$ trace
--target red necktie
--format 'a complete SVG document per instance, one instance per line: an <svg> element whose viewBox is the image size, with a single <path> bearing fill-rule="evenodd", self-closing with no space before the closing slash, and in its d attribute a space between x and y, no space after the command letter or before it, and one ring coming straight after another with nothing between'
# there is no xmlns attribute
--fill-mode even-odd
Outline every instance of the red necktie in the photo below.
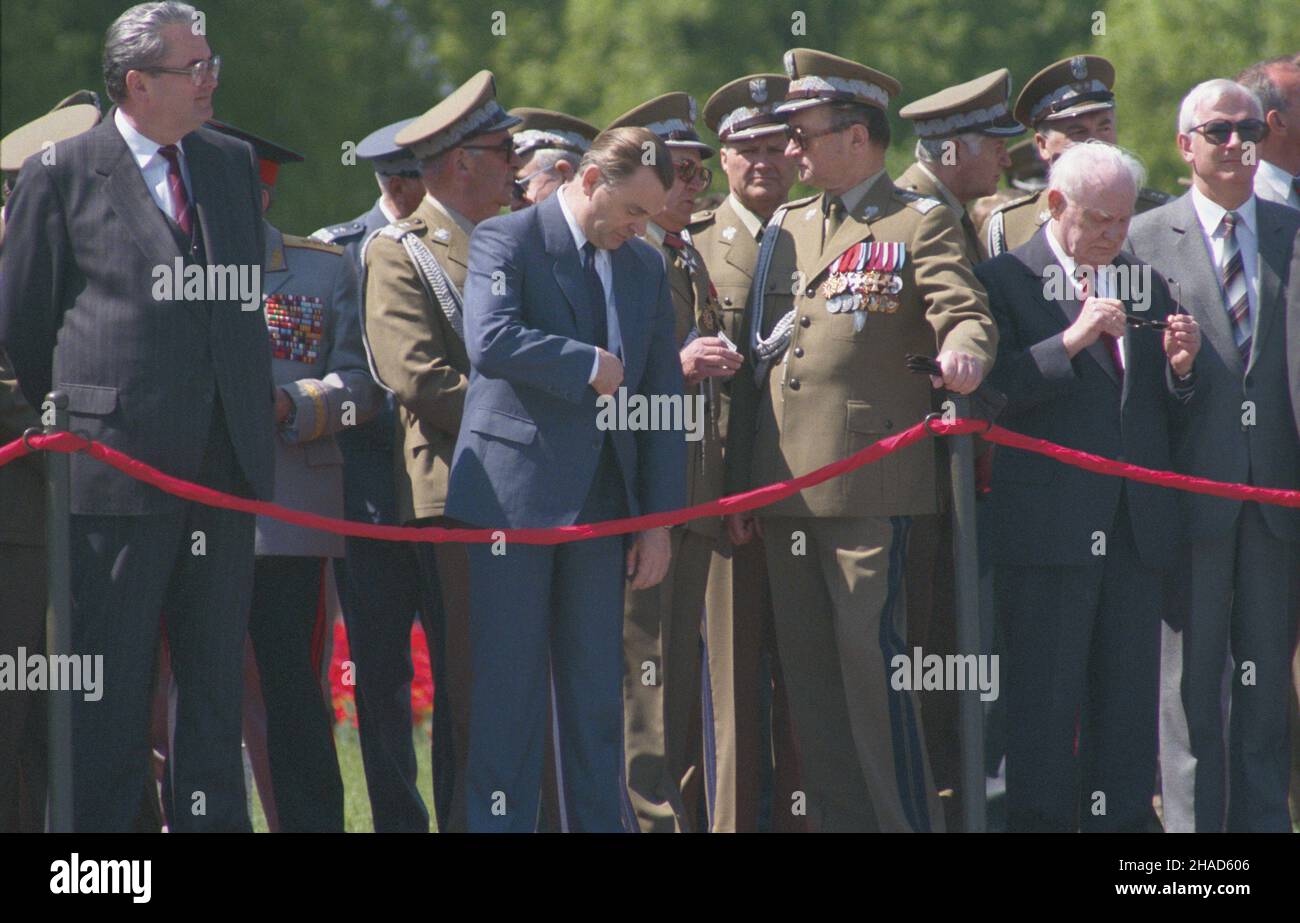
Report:
<svg viewBox="0 0 1300 923"><path fill-rule="evenodd" d="M1101 333L1099 338L1106 348L1117 376L1122 382L1124 375L1124 368L1120 351L1119 341L1115 336L1108 333ZM1088 277L1085 273L1077 278L1077 282L1080 295L1080 303L1085 302L1090 296Z"/></svg>
<svg viewBox="0 0 1300 923"><path fill-rule="evenodd" d="M685 245L684 239L678 234L664 231L664 244L672 249L680 251L684 249Z"/></svg>
<svg viewBox="0 0 1300 923"><path fill-rule="evenodd" d="M190 235L192 230L188 198L180 169L178 148L174 145L165 145L160 147L158 153L168 161L168 182L173 210L173 218L184 234Z"/></svg>

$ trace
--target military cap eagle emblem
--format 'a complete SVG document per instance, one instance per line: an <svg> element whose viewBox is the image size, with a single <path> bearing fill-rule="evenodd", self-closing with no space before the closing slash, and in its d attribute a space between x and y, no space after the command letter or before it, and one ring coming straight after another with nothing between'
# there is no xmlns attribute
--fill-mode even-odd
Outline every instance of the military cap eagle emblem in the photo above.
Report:
<svg viewBox="0 0 1300 923"><path fill-rule="evenodd" d="M754 102L761 104L767 101L768 95L766 82L766 78L760 78L749 79L748 85L751 97Z"/></svg>
<svg viewBox="0 0 1300 923"><path fill-rule="evenodd" d="M1071 57L1070 66L1071 74L1077 80L1084 80L1087 76L1087 60L1081 55Z"/></svg>

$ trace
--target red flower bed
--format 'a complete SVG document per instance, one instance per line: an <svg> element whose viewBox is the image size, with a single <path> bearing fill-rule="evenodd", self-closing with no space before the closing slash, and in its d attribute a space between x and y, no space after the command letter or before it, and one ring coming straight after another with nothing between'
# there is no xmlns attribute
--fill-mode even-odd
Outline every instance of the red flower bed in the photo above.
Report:
<svg viewBox="0 0 1300 923"><path fill-rule="evenodd" d="M432 713L434 692L425 635L422 625L416 620L411 633L411 657L414 669L414 678L411 685L412 722L417 725L429 719ZM334 631L333 656L329 672L331 691L336 723L348 722L356 728L357 720L353 685L343 683L343 664L350 660L348 640L342 618L335 620Z"/></svg>

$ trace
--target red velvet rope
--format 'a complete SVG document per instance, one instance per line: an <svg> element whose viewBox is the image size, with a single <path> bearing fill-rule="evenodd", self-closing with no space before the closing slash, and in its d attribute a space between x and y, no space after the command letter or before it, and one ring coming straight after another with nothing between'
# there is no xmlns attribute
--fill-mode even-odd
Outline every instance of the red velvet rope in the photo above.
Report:
<svg viewBox="0 0 1300 923"><path fill-rule="evenodd" d="M0 447L0 467L35 450L70 453L82 451L137 479L171 494L207 505L271 517L287 523L343 535L397 541L488 543L499 539L526 544L552 544L640 531L659 526L671 526L697 518L743 512L768 505L910 446L932 434L942 436L976 433L989 442L1045 455L1067 464L1098 473L1176 489L1234 499L1300 508L1300 491L1226 483L1119 462L1015 433L979 420L958 419L948 423L935 419L881 440L855 453L802 476L687 508L586 525L513 529L412 528L355 522L284 508L270 502L240 498L176 478L107 446L71 433L37 434Z"/></svg>

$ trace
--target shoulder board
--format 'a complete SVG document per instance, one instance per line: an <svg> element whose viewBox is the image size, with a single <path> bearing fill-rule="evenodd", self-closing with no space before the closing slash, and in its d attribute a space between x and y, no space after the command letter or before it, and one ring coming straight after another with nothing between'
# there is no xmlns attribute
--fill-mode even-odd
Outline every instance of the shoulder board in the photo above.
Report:
<svg viewBox="0 0 1300 923"><path fill-rule="evenodd" d="M996 207L990 214L993 215L1028 204L1038 197L1039 191L1035 191L1011 200Z"/></svg>
<svg viewBox="0 0 1300 923"><path fill-rule="evenodd" d="M687 228L698 228L712 222L716 216L716 211L713 209L708 209L693 214Z"/></svg>
<svg viewBox="0 0 1300 923"><path fill-rule="evenodd" d="M765 227L781 227L786 213L802 207L811 204L817 200L818 195L813 195L789 201L779 205L765 225Z"/></svg>
<svg viewBox="0 0 1300 923"><path fill-rule="evenodd" d="M347 238L360 237L366 228L361 222L349 222L320 229L310 235L311 239L327 243L333 244Z"/></svg>
<svg viewBox="0 0 1300 923"><path fill-rule="evenodd" d="M1137 199L1158 204L1164 204L1173 200L1175 196L1155 189L1143 187L1139 192Z"/></svg>
<svg viewBox="0 0 1300 923"><path fill-rule="evenodd" d="M377 233L382 236L398 241L408 233L420 233L425 226L423 219L411 217L388 225L380 229Z"/></svg>
<svg viewBox="0 0 1300 923"><path fill-rule="evenodd" d="M815 194L809 196L789 201L783 204L780 208L789 209L795 209L814 202L819 196L819 194Z"/></svg>
<svg viewBox="0 0 1300 923"><path fill-rule="evenodd" d="M941 206L942 202L935 198L920 194L912 190L895 187L895 197L902 200L923 215L927 214L936 207Z"/></svg>
<svg viewBox="0 0 1300 923"><path fill-rule="evenodd" d="M293 235L283 234L284 246L299 249L306 249L338 255L342 255L344 251L343 247L308 237L301 237Z"/></svg>

